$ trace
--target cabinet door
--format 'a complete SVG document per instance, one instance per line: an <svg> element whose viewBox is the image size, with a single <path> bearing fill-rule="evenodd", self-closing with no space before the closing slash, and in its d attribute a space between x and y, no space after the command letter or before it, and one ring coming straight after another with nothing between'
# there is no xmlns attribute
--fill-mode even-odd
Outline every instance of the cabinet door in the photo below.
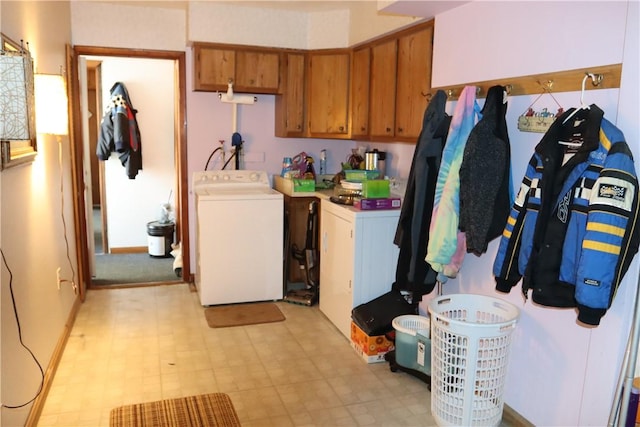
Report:
<svg viewBox="0 0 640 427"><path fill-rule="evenodd" d="M302 137L305 130L304 125L305 98L304 94L305 82L305 55L302 53L288 53L283 56L283 65L281 71L281 94L276 96L275 105L275 117L276 121L275 130L275 135L279 137Z"/></svg>
<svg viewBox="0 0 640 427"><path fill-rule="evenodd" d="M238 50L236 53L236 69L234 85L234 89L238 91L261 93L277 93L279 84L279 54L276 52L267 52Z"/></svg>
<svg viewBox="0 0 640 427"><path fill-rule="evenodd" d="M398 41L398 47L396 105L396 124L395 135L397 140L405 140L416 141L421 130L423 115L428 102L426 95L430 92L431 80L432 42L433 27L429 26L419 31L400 37Z"/></svg>
<svg viewBox="0 0 640 427"><path fill-rule="evenodd" d="M399 252L399 248L393 243L399 217L399 211L387 211L384 216L366 216L356 219L354 254L355 252L352 294L354 307L367 302L391 290L395 277Z"/></svg>
<svg viewBox="0 0 640 427"><path fill-rule="evenodd" d="M194 89L204 91L226 91L228 86L228 81L235 78L236 51L232 49L217 48L199 45L194 45L194 52L195 61L194 70Z"/></svg>
<svg viewBox="0 0 640 427"><path fill-rule="evenodd" d="M371 50L368 46L354 51L352 61L351 85L352 95L351 99L352 139L367 139L369 131L369 95Z"/></svg>
<svg viewBox="0 0 640 427"><path fill-rule="evenodd" d="M311 53L309 59L308 110L308 127L310 136L314 137L335 138L345 138L349 137L348 126L349 73L350 63L350 52L328 53Z"/></svg>
<svg viewBox="0 0 640 427"><path fill-rule="evenodd" d="M352 303L352 295L351 290L352 284L354 252L352 223L322 208L320 219L320 244L322 261L320 265L320 295L319 308L340 331L348 338L350 337L350 327ZM327 201L322 201L321 206L325 203L331 203Z"/></svg>
<svg viewBox="0 0 640 427"><path fill-rule="evenodd" d="M395 107L396 75L397 67L396 63L397 49L397 40L393 39L371 47L371 79L370 84L371 88L370 93L370 120L369 118L370 129L369 133L372 139L376 139L387 140L394 136L395 120Z"/></svg>

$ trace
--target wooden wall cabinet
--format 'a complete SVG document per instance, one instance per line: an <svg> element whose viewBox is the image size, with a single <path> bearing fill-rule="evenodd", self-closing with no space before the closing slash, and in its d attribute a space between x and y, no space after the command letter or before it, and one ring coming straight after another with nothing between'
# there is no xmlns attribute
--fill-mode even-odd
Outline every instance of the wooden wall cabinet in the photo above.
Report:
<svg viewBox="0 0 640 427"><path fill-rule="evenodd" d="M385 142L416 142L422 127L422 121L431 88L431 69L433 38L433 24L432 20L365 43L354 48L343 49L300 50L194 42L194 90L226 92L229 79L234 80L234 92L275 94L275 135L281 137L366 140Z"/></svg>
<svg viewBox="0 0 640 427"><path fill-rule="evenodd" d="M275 103L275 136L280 137L303 137L306 131L305 122L305 102L306 55L302 52L290 52L282 54L281 69L281 93L276 96Z"/></svg>
<svg viewBox="0 0 640 427"><path fill-rule="evenodd" d="M279 89L280 67L280 50L276 49L233 45L226 45L206 43L194 43L194 91L217 91L226 92L229 80L233 79L233 88L235 93L254 93L277 94Z"/></svg>
<svg viewBox="0 0 640 427"><path fill-rule="evenodd" d="M417 31L402 35L398 40L397 73L397 80L395 106L395 139L401 141L408 141L416 142L421 130L423 115L428 103L428 95L431 90L431 70L433 38L433 26L429 25Z"/></svg>
<svg viewBox="0 0 640 427"><path fill-rule="evenodd" d="M428 94L430 94L433 29L432 21L365 44L354 51L352 94L353 98L352 102L353 132L354 139L363 139L386 142L396 141L416 142L422 127L422 118L428 102ZM370 64L367 77L364 64L367 50L370 49ZM366 102L368 110L368 122L363 119L363 106ZM363 86L369 84L368 101L363 93ZM368 132L365 132L363 123L368 123Z"/></svg>
<svg viewBox="0 0 640 427"><path fill-rule="evenodd" d="M349 85L351 56L349 50L341 49L340 50L316 51L311 51L308 55L307 104L307 112L308 136L314 138L329 138L346 139L350 137L349 126Z"/></svg>
<svg viewBox="0 0 640 427"><path fill-rule="evenodd" d="M377 44L371 47L370 92L369 116L370 130L369 135L371 140L387 140L391 138L395 135L395 101L397 70L397 39L393 39Z"/></svg>
<svg viewBox="0 0 640 427"><path fill-rule="evenodd" d="M352 56L351 79L351 133L353 139L367 139L369 134L369 124L370 76L371 54L371 48L367 46L363 48L354 49Z"/></svg>

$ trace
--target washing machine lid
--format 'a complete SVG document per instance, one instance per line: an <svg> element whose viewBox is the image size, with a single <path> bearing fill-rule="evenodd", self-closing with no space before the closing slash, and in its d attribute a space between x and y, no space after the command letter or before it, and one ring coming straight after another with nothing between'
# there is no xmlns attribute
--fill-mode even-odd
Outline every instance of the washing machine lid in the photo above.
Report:
<svg viewBox="0 0 640 427"><path fill-rule="evenodd" d="M283 195L280 193L270 188L236 186L232 188L224 187L202 187L196 189L196 194L200 200L246 200L269 199L283 199Z"/></svg>

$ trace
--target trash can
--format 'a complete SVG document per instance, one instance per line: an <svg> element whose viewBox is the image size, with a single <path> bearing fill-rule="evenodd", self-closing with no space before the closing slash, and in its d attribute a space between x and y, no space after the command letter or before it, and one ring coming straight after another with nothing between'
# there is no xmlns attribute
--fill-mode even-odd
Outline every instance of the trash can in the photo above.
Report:
<svg viewBox="0 0 640 427"><path fill-rule="evenodd" d="M166 223L158 221L154 221L147 223L148 243L148 251L150 256L166 258L169 257L172 249L171 246L174 240L174 232L175 226L173 222L168 222Z"/></svg>
<svg viewBox="0 0 640 427"><path fill-rule="evenodd" d="M438 426L498 426L501 422L504 404L503 393L511 341L511 336L519 317L519 309L508 302L488 296L469 294L455 294L437 297L428 304L431 324L431 412Z"/></svg>

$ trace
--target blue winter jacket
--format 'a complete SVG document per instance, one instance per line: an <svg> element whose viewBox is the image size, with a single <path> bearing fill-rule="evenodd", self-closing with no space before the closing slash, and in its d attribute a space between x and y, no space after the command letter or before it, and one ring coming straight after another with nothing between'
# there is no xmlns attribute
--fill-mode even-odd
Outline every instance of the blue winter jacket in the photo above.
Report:
<svg viewBox="0 0 640 427"><path fill-rule="evenodd" d="M507 292L523 278L522 289L526 299L529 288L533 290L531 299L538 304L556 307L577 307L579 321L596 326L610 306L616 291L638 248L638 183L632 155L621 131L603 117L603 111L593 104L588 109L571 109L556 119L535 149L503 233L494 265L497 291Z"/></svg>

